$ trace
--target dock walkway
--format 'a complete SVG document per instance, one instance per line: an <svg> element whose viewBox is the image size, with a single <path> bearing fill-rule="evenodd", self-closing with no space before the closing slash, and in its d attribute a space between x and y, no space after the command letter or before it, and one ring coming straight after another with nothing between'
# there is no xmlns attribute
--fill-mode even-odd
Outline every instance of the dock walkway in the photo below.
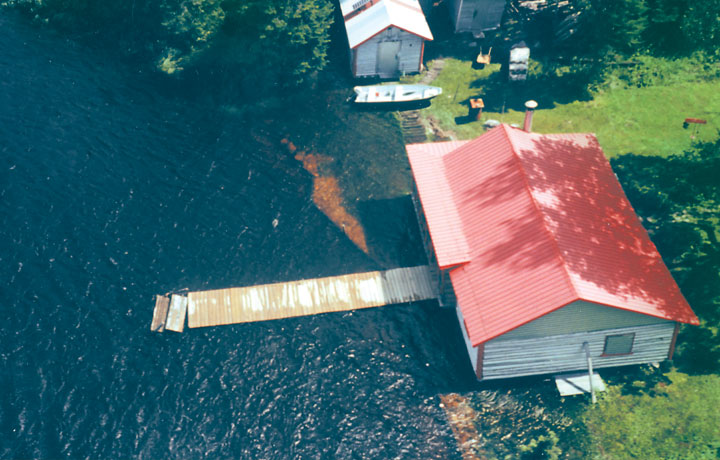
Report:
<svg viewBox="0 0 720 460"><path fill-rule="evenodd" d="M358 309L438 298L428 266L420 266L371 272L255 286L191 292L187 292L187 310L188 326L192 328L260 321ZM154 316L153 325L166 322ZM155 316L162 315L164 311L156 309ZM179 328L165 327L171 331ZM174 316L185 314L177 311Z"/></svg>

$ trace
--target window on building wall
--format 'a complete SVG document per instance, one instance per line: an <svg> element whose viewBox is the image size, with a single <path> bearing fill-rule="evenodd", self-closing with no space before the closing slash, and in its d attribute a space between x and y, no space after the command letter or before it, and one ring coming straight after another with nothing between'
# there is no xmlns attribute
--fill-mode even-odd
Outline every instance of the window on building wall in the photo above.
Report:
<svg viewBox="0 0 720 460"><path fill-rule="evenodd" d="M635 337L635 333L629 333L625 334L611 335L606 336L603 354L604 356L613 355L620 355L631 354Z"/></svg>

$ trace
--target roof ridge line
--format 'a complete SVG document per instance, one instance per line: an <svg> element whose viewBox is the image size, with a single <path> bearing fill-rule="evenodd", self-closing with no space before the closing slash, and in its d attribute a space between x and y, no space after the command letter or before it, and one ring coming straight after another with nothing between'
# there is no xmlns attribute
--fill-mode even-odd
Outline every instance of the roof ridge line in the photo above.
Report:
<svg viewBox="0 0 720 460"><path fill-rule="evenodd" d="M414 11L422 13L424 16L424 12L421 7L418 1L417 3L417 7L413 5L409 5L399 0L386 0L390 3L391 3L410 9Z"/></svg>
<svg viewBox="0 0 720 460"><path fill-rule="evenodd" d="M510 145L514 159L517 163L522 173L522 177L525 188L532 202L537 215L540 217L543 227L550 237L551 243L556 250L557 258L560 261L563 273L572 293L577 300L582 300L580 294L571 277L567 268L567 263L564 257L554 234L548 226L545 218L532 192L528 179L526 171L518 155L516 147L508 130L510 127L502 122L503 131ZM560 309L562 307L552 310L553 311Z"/></svg>
<svg viewBox="0 0 720 460"><path fill-rule="evenodd" d="M368 1L359 6L357 9L353 10L347 14L343 16L344 23L355 17L365 12L377 4L382 3L382 0L368 0Z"/></svg>

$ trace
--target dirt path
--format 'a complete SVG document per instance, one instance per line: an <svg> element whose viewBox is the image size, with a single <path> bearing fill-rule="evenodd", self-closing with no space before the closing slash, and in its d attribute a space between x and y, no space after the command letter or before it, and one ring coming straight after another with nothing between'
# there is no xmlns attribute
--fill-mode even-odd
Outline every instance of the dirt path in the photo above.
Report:
<svg viewBox="0 0 720 460"><path fill-rule="evenodd" d="M445 62L442 58L438 58L433 61L433 66L426 73L422 78L419 83L425 85L429 84L437 77L444 67Z"/></svg>

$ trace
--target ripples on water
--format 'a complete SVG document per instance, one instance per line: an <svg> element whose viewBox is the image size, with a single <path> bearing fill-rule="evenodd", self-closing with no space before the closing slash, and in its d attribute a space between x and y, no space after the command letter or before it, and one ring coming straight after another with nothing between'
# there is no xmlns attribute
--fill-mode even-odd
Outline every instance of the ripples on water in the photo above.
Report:
<svg viewBox="0 0 720 460"><path fill-rule="evenodd" d="M311 181L292 158L252 142L249 125L188 95L202 93L202 87L183 88L116 62L110 54L88 49L0 11L0 240L0 311L0 457L5 458L341 458L453 458L458 455L437 398L440 393L467 389L473 380L452 314L427 303L355 312L162 334L149 333L154 294L185 287L196 289L261 283L376 269L376 265L354 246L310 203Z"/></svg>

